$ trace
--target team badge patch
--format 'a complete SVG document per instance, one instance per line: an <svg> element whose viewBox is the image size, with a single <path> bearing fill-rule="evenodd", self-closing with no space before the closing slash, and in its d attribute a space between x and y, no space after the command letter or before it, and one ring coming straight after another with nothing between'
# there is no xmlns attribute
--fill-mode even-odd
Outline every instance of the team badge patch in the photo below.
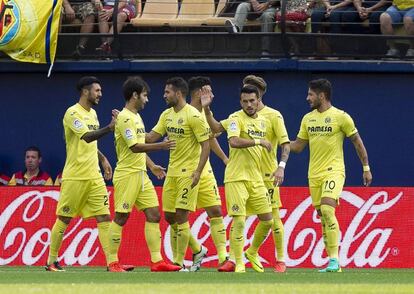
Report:
<svg viewBox="0 0 414 294"><path fill-rule="evenodd" d="M236 204L234 204L231 209L232 209L233 212L238 212L239 210L239 206Z"/></svg>
<svg viewBox="0 0 414 294"><path fill-rule="evenodd" d="M237 126L236 121L235 123L234 121L230 123L229 128L230 131L236 131L237 130Z"/></svg>
<svg viewBox="0 0 414 294"><path fill-rule="evenodd" d="M129 209L129 204L127 203L123 203L122 207L124 207L122 208L126 210Z"/></svg>
<svg viewBox="0 0 414 294"><path fill-rule="evenodd" d="M331 122L331 118L330 117L326 117L328 118L325 118L325 123L330 123Z"/></svg>
<svg viewBox="0 0 414 294"><path fill-rule="evenodd" d="M62 209L62 211L66 214L68 214L70 211L70 207L68 206L64 206Z"/></svg>
<svg viewBox="0 0 414 294"><path fill-rule="evenodd" d="M79 129L83 127L83 125L81 121L77 119L76 118L73 122L74 127L77 129Z"/></svg>
<svg viewBox="0 0 414 294"><path fill-rule="evenodd" d="M125 135L126 139L131 140L133 137L133 133L131 129L126 129L125 131Z"/></svg>
<svg viewBox="0 0 414 294"><path fill-rule="evenodd" d="M177 123L180 125L183 124L184 120L181 118L180 117Z"/></svg>

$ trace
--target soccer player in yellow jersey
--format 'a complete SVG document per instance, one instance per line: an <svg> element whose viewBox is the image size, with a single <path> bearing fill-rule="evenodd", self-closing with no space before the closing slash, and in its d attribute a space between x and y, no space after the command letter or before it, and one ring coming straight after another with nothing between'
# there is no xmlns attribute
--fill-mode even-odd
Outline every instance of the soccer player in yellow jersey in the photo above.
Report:
<svg viewBox="0 0 414 294"><path fill-rule="evenodd" d="M343 142L345 137L350 138L363 166L363 184L368 187L372 181L372 176L369 165L367 151L350 115L343 111L334 107L331 103L331 83L325 79L309 81L307 100L312 110L303 117L298 135L295 141L291 142L291 152L300 153L309 143L310 157L308 174L310 191L313 205L320 217L325 248L329 257L329 263L327 267L319 272L340 272L341 270L338 258L339 234L339 225L335 213L335 209L339 203L339 198L344 185L345 177L345 171L343 151Z"/></svg>
<svg viewBox="0 0 414 294"><path fill-rule="evenodd" d="M262 170L262 174L265 185L268 191L268 194L271 199L273 220L274 222L272 227L273 237L276 249L276 263L274 269L275 272L286 272L286 267L284 257L284 228L280 216L279 210L282 206L279 188L282 184L284 179L284 171L290 152L290 143L282 114L278 111L263 104L263 96L266 92L267 88L267 84L263 78L253 75L248 75L243 80L244 85L252 85L258 88L259 92L259 98L258 114L267 118L270 122L270 127L266 134L266 138L272 145L272 152L263 151ZM279 144L281 147L281 152L279 165L277 159L277 148Z"/></svg>
<svg viewBox="0 0 414 294"><path fill-rule="evenodd" d="M200 179L200 185L197 200L197 208L204 208L210 220L210 227L211 235L217 251L219 266L219 272L223 265L227 262L228 258L226 248L226 230L223 222L223 218L221 208L221 199L219 194L215 177L209 159L205 166ZM188 83L191 100L190 104L198 110L208 126L201 103L201 90L204 86L211 90L211 80L207 77L197 76L189 79ZM193 264L190 269L190 271L195 271L199 270L203 258L208 251L202 246L190 235L190 240L189 245L193 253ZM228 158L221 148L216 138L211 132L210 128L207 129L210 135L209 141L210 149L223 161L224 165L228 163Z"/></svg>
<svg viewBox="0 0 414 294"><path fill-rule="evenodd" d="M110 221L108 194L99 166L99 160L104 170L104 176L107 181L112 178L112 169L107 159L98 149L96 140L113 131L118 113L116 109L112 111L112 120L106 127L101 128L95 111L92 107L98 105L102 95L100 81L96 78L91 76L81 77L77 85L77 89L81 95L78 103L68 108L64 115L63 122L66 147L66 160L62 177L61 191L56 210L57 219L51 231L50 250L46 267L46 271L64 271L58 261L58 252L61 246L64 233L72 218L78 216L85 218L96 217L99 237L105 256L108 257L109 249L109 238L108 234Z"/></svg>
<svg viewBox="0 0 414 294"><path fill-rule="evenodd" d="M230 236L230 246L235 259L235 268L227 267L227 271L245 272L245 265L243 260L244 234L245 220L246 216L256 214L260 221L256 228L251 246L244 254L250 262L254 270L258 272L265 272L259 260L258 250L265 239L273 223L271 204L263 180L261 170L261 164L263 156L263 147L269 152L273 150L270 142L266 140L266 135L270 122L264 117L257 113L259 101L259 92L257 88L251 85L247 85L242 88L240 96L240 102L242 109L230 115L227 119L220 122L216 121L212 115L209 106L212 100L211 90L203 87L203 94L201 99L208 123L214 133L227 131L230 150L229 160L225 170L225 191L228 213L233 219Z"/></svg>
<svg viewBox="0 0 414 294"><path fill-rule="evenodd" d="M124 108L118 115L114 133L117 158L118 159L113 178L114 188L115 217L110 226L110 251L108 263L108 269L112 272L125 272L118 260L118 252L122 236L122 228L126 223L134 206L144 212L146 218L145 229L145 237L151 256L151 271L177 271L182 268L165 262L161 255L161 234L159 226L160 216L158 198L153 185L147 174L146 167L147 163L146 152L171 149L175 147L175 141L168 140L158 143L145 144L145 129L144 124L138 112L144 109L145 105L148 101L148 94L150 90L146 82L141 77L131 77L123 83L123 93L126 103ZM151 168L156 167L152 164Z"/></svg>
<svg viewBox="0 0 414 294"><path fill-rule="evenodd" d="M146 142L150 143L158 141L165 135L171 140L176 141L176 148L170 151L169 163L168 167L167 176L163 187L162 204L166 219L173 229L176 225L177 234L176 243L172 245L174 263L182 267L182 271L189 271L184 266L184 258L189 242L191 236L190 227L188 220L189 213L196 209L198 191L200 178L208 158L210 149L208 128L199 111L185 101L188 93L188 86L185 80L180 77L174 77L167 80L164 92L164 97L169 108L162 113L157 124L146 137Z"/></svg>

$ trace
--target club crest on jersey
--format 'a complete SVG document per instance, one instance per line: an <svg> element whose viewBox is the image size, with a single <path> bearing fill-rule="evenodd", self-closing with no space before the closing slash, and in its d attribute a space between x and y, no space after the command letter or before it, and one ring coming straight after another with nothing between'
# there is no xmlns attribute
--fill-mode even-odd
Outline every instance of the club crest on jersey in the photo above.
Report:
<svg viewBox="0 0 414 294"><path fill-rule="evenodd" d="M178 125L182 125L184 121L182 118L179 118L178 122L177 120Z"/></svg>
<svg viewBox="0 0 414 294"><path fill-rule="evenodd" d="M264 121L261 121L260 126L260 127L262 130L266 128L266 125Z"/></svg>
<svg viewBox="0 0 414 294"><path fill-rule="evenodd" d="M330 123L331 122L331 118L330 117L326 117L325 119L325 123Z"/></svg>
<svg viewBox="0 0 414 294"><path fill-rule="evenodd" d="M231 209L232 209L233 212L238 212L240 208L239 207L237 204L234 204Z"/></svg>
<svg viewBox="0 0 414 294"><path fill-rule="evenodd" d="M20 11L18 6L16 5L15 0L0 0L0 46L5 45L14 39L19 31L20 27Z"/></svg>
<svg viewBox="0 0 414 294"><path fill-rule="evenodd" d="M126 129L125 131L125 135L126 139L131 140L133 137L133 133L131 129Z"/></svg>
<svg viewBox="0 0 414 294"><path fill-rule="evenodd" d="M229 128L230 131L236 131L237 130L237 126L236 121L235 123L234 121L230 123Z"/></svg>
<svg viewBox="0 0 414 294"><path fill-rule="evenodd" d="M74 127L77 129L83 128L82 127L83 125L81 121L77 119L76 118L73 122Z"/></svg>
<svg viewBox="0 0 414 294"><path fill-rule="evenodd" d="M70 207L68 206L64 206L62 209L62 211L66 214L68 214L70 211Z"/></svg>

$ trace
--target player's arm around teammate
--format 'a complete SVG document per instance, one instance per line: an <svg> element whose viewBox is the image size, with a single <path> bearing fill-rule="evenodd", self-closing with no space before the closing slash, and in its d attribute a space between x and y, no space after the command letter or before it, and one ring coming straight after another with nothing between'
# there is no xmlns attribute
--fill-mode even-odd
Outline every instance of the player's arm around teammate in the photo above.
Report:
<svg viewBox="0 0 414 294"><path fill-rule="evenodd" d="M148 101L149 86L141 77L130 77L123 83L123 92L126 103L124 108L119 114L115 129L115 141L117 157L117 164L114 175L114 189L115 217L110 227L110 253L108 263L109 272L122 272L126 269L119 263L118 252L122 237L122 228L126 223L134 206L144 212L146 218L145 227L145 237L151 257L151 271L175 271L181 268L167 263L161 257L161 233L159 228L160 216L158 199L153 185L146 172L146 167L148 163L156 168L145 152L175 149L175 141L171 140L155 143L145 143L145 127L139 113L145 106Z"/></svg>
<svg viewBox="0 0 414 294"><path fill-rule="evenodd" d="M255 230L253 241L249 249L245 254L256 271L263 273L264 269L260 262L258 251L272 225L273 221L270 204L262 178L260 164L262 156L262 146L269 153L272 149L271 143L264 138L269 121L265 118L258 116L257 111L259 99L259 94L256 87L249 85L242 87L240 98L241 110L234 113L227 119L219 123L209 114L207 119L212 130L217 131L226 130L230 147L229 161L225 171L225 182L226 200L229 214L233 219L230 237L230 247L234 255L235 267L228 268L237 272L245 272L243 257L245 219L247 215L256 214L260 220ZM203 106L207 114L211 101L208 97L203 100Z"/></svg>
<svg viewBox="0 0 414 294"><path fill-rule="evenodd" d="M290 148L289 139L282 114L277 110L270 107L264 104L264 96L267 91L267 83L262 77L253 75L247 75L243 80L243 85L254 85L259 91L259 99L258 114L263 116L268 119L270 123L266 131L266 138L272 145L272 152L262 152L262 156L261 167L263 180L271 202L273 219L272 231L273 235L273 239L275 246L275 259L274 272L286 272L286 266L284 256L285 247L284 236L284 228L279 211L282 206L282 202L279 187L283 183L285 175L285 168L289 158ZM277 160L277 149L279 145L281 150L280 161Z"/></svg>
<svg viewBox="0 0 414 294"><path fill-rule="evenodd" d="M102 96L100 81L96 77L87 76L80 79L77 86L80 96L78 103L68 108L63 119L67 155L65 165L62 175L62 182L61 191L56 210L57 219L51 231L50 250L46 270L51 271L63 271L57 260L58 253L62 243L64 233L72 218L79 215L84 218L95 217L97 222L99 239L106 257L109 255L108 233L110 218L108 196L107 190L99 168L99 158L103 166L107 180L111 175L111 167L103 155L98 150L96 141L100 138L114 130L118 114L116 110L112 110L112 121L105 127L100 129L98 118L93 107L99 104Z"/></svg>

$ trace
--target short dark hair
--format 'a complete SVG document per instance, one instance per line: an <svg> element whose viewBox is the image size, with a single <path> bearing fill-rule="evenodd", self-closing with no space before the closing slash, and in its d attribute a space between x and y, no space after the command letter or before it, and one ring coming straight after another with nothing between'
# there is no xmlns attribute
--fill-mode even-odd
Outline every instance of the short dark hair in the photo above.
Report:
<svg viewBox="0 0 414 294"><path fill-rule="evenodd" d="M90 89L91 85L95 83L100 84L100 83L99 79L93 76L85 76L81 78L80 79L78 82L76 87L79 92L81 92L85 87L89 89L88 90Z"/></svg>
<svg viewBox="0 0 414 294"><path fill-rule="evenodd" d="M180 91L185 98L188 94L188 85L186 81L181 77L171 77L173 78L169 78L166 82L166 85L171 85L174 89L174 91Z"/></svg>
<svg viewBox="0 0 414 294"><path fill-rule="evenodd" d="M201 76L194 76L196 77L191 77L188 81L188 85L190 95L193 91L201 89L204 86L210 85L211 87L211 81L209 77Z"/></svg>
<svg viewBox="0 0 414 294"><path fill-rule="evenodd" d="M26 157L26 153L29 151L34 151L38 153L38 157L40 158L42 157L40 149L36 146L29 146L29 147L25 149L25 155Z"/></svg>
<svg viewBox="0 0 414 294"><path fill-rule="evenodd" d="M148 94L150 91L150 89L147 83L139 76L134 76L130 77L124 82L122 87L123 95L125 99L125 101L129 101L131 98L134 92L137 92L138 95L141 95L141 93L146 91Z"/></svg>
<svg viewBox="0 0 414 294"><path fill-rule="evenodd" d="M248 84L244 86L243 86L241 90L240 94L246 93L247 94L255 93L258 99L259 97L259 90L256 86Z"/></svg>
<svg viewBox="0 0 414 294"><path fill-rule="evenodd" d="M332 88L330 81L326 79L317 79L315 80L311 80L308 84L309 89L310 89L318 94L323 93L324 93L327 100L331 102Z"/></svg>

